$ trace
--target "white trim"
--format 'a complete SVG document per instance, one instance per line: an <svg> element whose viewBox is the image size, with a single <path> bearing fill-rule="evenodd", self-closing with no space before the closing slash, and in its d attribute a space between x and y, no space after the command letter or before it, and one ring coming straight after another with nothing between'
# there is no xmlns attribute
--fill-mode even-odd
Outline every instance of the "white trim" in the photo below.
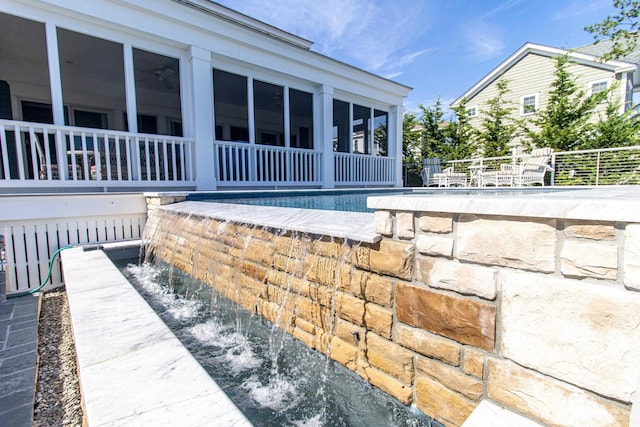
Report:
<svg viewBox="0 0 640 427"><path fill-rule="evenodd" d="M593 86L598 84L605 83L607 87L595 93L598 93L604 91L610 88L611 86L611 78L603 78L605 79L600 79L588 81L587 86L588 84L588 91L589 95L593 95Z"/></svg>
<svg viewBox="0 0 640 427"><path fill-rule="evenodd" d="M479 116L479 108L477 104L470 106L467 107L467 111L468 115L470 118L474 118ZM473 111L473 115L472 113Z"/></svg>
<svg viewBox="0 0 640 427"><path fill-rule="evenodd" d="M523 116L530 116L536 113L539 109L539 93L533 93L535 94L530 94L524 95L520 97L520 115ZM526 98L530 98L533 97L535 102L534 105L535 110L531 112L525 112L524 109L524 102Z"/></svg>

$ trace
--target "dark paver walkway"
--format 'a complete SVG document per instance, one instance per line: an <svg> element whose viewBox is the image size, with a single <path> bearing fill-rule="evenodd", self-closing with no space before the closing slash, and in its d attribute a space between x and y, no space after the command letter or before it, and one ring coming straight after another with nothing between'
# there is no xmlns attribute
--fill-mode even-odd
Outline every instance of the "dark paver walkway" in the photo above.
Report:
<svg viewBox="0 0 640 427"><path fill-rule="evenodd" d="M0 424L4 427L27 427L32 425L37 359L37 338L39 305L40 297L30 295L11 299L0 302Z"/></svg>

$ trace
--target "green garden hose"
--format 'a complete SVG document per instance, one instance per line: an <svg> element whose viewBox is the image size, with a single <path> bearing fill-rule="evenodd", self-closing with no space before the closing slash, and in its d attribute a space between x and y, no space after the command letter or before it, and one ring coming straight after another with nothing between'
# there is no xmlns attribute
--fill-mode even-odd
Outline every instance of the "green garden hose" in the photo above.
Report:
<svg viewBox="0 0 640 427"><path fill-rule="evenodd" d="M64 246L58 249L53 255L49 263L49 267L47 275L43 282L36 288L24 292L8 294L7 299L15 298L28 295L33 294L37 292L45 286L50 279L54 261L61 251L74 247L75 246L67 245L69 246Z"/></svg>

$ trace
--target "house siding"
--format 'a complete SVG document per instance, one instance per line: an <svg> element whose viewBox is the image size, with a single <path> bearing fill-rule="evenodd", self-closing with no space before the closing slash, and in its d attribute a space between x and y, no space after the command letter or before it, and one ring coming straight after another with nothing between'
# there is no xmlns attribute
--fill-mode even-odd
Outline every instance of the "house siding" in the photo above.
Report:
<svg viewBox="0 0 640 427"><path fill-rule="evenodd" d="M512 118L530 120L534 115L524 116L520 114L520 103L523 96L538 94L538 111L543 110L547 107L551 85L555 78L555 58L533 53L529 53L507 70L497 79L493 81L475 95L467 100L468 106L478 106L478 115L470 119L470 123L476 128L480 128L484 119L487 108L487 101L498 95L497 82L503 78L509 81L508 87L509 91L505 97L506 101L511 103L512 111ZM613 72L582 63L571 63L567 69L575 79L579 87L589 94L590 82L609 79L611 84L616 80ZM614 93L621 95L621 102L624 102L623 90L626 86L626 74L620 82L621 88ZM603 102L595 111L600 112L605 110L606 106ZM515 139L512 145L519 145L520 139ZM591 119L597 121L597 114Z"/></svg>

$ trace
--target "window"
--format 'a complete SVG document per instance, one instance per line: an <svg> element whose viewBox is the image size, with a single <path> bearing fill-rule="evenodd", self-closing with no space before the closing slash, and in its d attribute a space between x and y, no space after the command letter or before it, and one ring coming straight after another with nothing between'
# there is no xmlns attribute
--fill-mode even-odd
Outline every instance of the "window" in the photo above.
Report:
<svg viewBox="0 0 640 427"><path fill-rule="evenodd" d="M527 115L534 114L538 109L538 94L532 95L526 95L521 98L521 115Z"/></svg>
<svg viewBox="0 0 640 427"><path fill-rule="evenodd" d="M175 136L176 129L171 127L164 117L172 117L174 121L179 122L182 115L181 108L180 79L180 63L178 59L135 48L133 48L133 59L135 80L137 120L138 131L142 133L158 134L167 132Z"/></svg>
<svg viewBox="0 0 640 427"><path fill-rule="evenodd" d="M284 87L256 80L253 81L254 99L255 144L285 146L284 137Z"/></svg>
<svg viewBox="0 0 640 427"><path fill-rule="evenodd" d="M374 110L374 127L373 131L374 145L374 155L387 156L388 154L388 134L387 129L388 117L388 113L378 110Z"/></svg>
<svg viewBox="0 0 640 427"><path fill-rule="evenodd" d="M73 125L118 130L125 130L125 123L118 120L106 120L106 115L93 112L97 110L108 112L127 112L126 103L123 45L118 43L57 27L58 44L62 90L65 103L71 106L80 104L85 111L72 111L72 115L66 118L74 121ZM147 114L141 109L140 113ZM66 121L67 126L72 124Z"/></svg>
<svg viewBox="0 0 640 427"><path fill-rule="evenodd" d="M477 115L477 110L478 112L477 106L467 107L467 112L469 117L476 117Z"/></svg>
<svg viewBox="0 0 640 427"><path fill-rule="evenodd" d="M333 102L333 146L334 152L349 152L349 134L350 130L349 121L349 116L350 104L346 102L334 99Z"/></svg>
<svg viewBox="0 0 640 427"><path fill-rule="evenodd" d="M236 141L249 142L248 107L248 100L247 79L246 77L215 69L213 71L214 93L214 101L216 140L227 141Z"/></svg>
<svg viewBox="0 0 640 427"><path fill-rule="evenodd" d="M293 89L289 89L289 106L290 128L290 146L296 148L313 149L313 94Z"/></svg>
<svg viewBox="0 0 640 427"><path fill-rule="evenodd" d="M595 95L596 94L604 91L608 89L609 80L602 80L600 81L596 81L590 82L590 87L591 95Z"/></svg>
<svg viewBox="0 0 640 427"><path fill-rule="evenodd" d="M108 129L108 118L106 113L73 109L74 126L83 127L98 129ZM155 120L155 116L153 119Z"/></svg>
<svg viewBox="0 0 640 427"><path fill-rule="evenodd" d="M353 147L353 153L366 154L370 154L370 128L371 112L370 108L354 104L353 109L352 135Z"/></svg>

